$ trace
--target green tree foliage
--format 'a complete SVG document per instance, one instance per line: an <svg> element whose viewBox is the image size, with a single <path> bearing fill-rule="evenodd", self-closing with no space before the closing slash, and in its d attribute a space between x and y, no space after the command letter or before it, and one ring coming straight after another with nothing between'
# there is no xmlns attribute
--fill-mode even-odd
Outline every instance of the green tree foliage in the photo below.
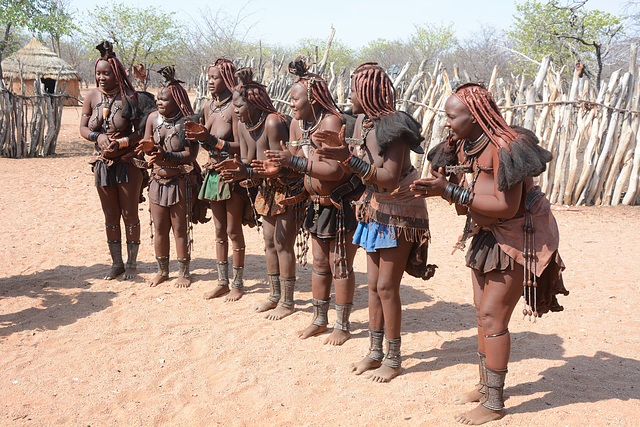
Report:
<svg viewBox="0 0 640 427"><path fill-rule="evenodd" d="M334 68L339 69L343 67L352 68L356 65L354 60L356 53L354 50L339 39L334 39L331 44L328 57L328 63L334 62ZM318 63L322 58L327 41L320 38L304 38L299 40L297 46L293 48L291 60L300 55L306 56L309 64L316 61L316 48L317 50L317 57Z"/></svg>
<svg viewBox="0 0 640 427"><path fill-rule="evenodd" d="M530 75L535 73L538 67L535 63L548 54L552 54L553 61L558 66L566 66L572 70L575 62L584 62L597 70L597 82L599 86L603 58L605 58L612 41L622 30L621 18L599 10L587 11L583 7L587 1L575 1L564 7L558 0L553 0L543 3L536 0L529 0L516 5L517 11L514 17L514 24L507 34L513 49L523 57L528 57L528 61L521 60L516 70Z"/></svg>
<svg viewBox="0 0 640 427"><path fill-rule="evenodd" d="M4 55L11 52L16 47L14 43L13 35L16 30L24 28L36 32L44 32L50 34L56 33L60 35L69 34L73 29L70 16L62 6L63 0L0 0L0 45L0 62ZM0 66L0 80L2 77L2 70Z"/></svg>
<svg viewBox="0 0 640 427"><path fill-rule="evenodd" d="M426 59L427 64L432 64L438 57L451 52L455 49L458 44L452 22L448 25L439 26L434 24L426 23L422 25L415 25L415 33L410 37L411 45L413 52L413 60L416 64Z"/></svg>
<svg viewBox="0 0 640 427"><path fill-rule="evenodd" d="M143 63L148 70L155 65L163 66L174 61L176 52L182 49L179 42L178 27L173 18L174 12L166 12L156 6L142 9L119 3L106 3L88 12L88 17L84 31L84 41L87 47L94 47L103 40L111 40L114 44L114 49L118 57L130 74L134 64ZM94 59L99 54L93 49L88 49Z"/></svg>

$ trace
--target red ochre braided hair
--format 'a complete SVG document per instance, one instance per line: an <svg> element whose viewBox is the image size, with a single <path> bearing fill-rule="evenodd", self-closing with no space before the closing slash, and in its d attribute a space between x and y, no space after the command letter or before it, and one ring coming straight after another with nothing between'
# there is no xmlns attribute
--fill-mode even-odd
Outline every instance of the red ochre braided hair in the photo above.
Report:
<svg viewBox="0 0 640 427"><path fill-rule="evenodd" d="M464 103L483 130L497 148L507 147L511 142L518 138L518 134L507 124L490 92L483 86L478 83L466 83L454 89L453 95Z"/></svg>
<svg viewBox="0 0 640 427"><path fill-rule="evenodd" d="M240 82L234 89L245 101L250 103L256 108L269 114L275 114L284 121L284 116L276 110L266 90L265 86L253 80L253 70L249 67L239 69L236 73L236 75Z"/></svg>
<svg viewBox="0 0 640 427"><path fill-rule="evenodd" d="M354 89L365 113L370 119L377 119L382 115L396 112L395 104L396 92L393 83L382 67L374 62L368 62L358 66L352 75Z"/></svg>
<svg viewBox="0 0 640 427"><path fill-rule="evenodd" d="M293 61L289 63L288 69L289 73L298 76L294 82L302 86L307 92L309 102L316 101L328 112L339 117L342 117L342 112L336 104L331 95L326 81L318 74L308 72L308 67L306 63L306 57L302 56L298 56Z"/></svg>
<svg viewBox="0 0 640 427"><path fill-rule="evenodd" d="M119 87L119 91L123 101L127 95L126 89L129 89L132 93L129 97L137 104L138 101L136 92L127 75L126 70L113 51L113 46L111 42L105 40L96 46L96 48L100 53L100 57L95 61L94 68L94 76L97 69L97 66L100 61L105 61L109 63L111 67ZM96 86L99 86L96 78Z"/></svg>
<svg viewBox="0 0 640 427"><path fill-rule="evenodd" d="M211 65L207 68L215 67L219 70L222 78L227 88L232 93L234 89L237 86L238 82L236 74L236 68L232 61L225 58L220 57Z"/></svg>
<svg viewBox="0 0 640 427"><path fill-rule="evenodd" d="M194 114L188 95L181 83L183 82L175 78L175 65L170 65L164 67L157 71L161 75L164 77L165 81L162 87L169 90L174 100L175 101L184 117L188 117Z"/></svg>

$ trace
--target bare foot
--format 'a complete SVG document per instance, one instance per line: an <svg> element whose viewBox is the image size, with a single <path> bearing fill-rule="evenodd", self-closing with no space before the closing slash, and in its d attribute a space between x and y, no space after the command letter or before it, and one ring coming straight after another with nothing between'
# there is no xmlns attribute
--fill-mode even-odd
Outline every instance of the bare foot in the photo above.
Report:
<svg viewBox="0 0 640 427"><path fill-rule="evenodd" d="M114 279L119 275L125 272L125 268L122 264L121 266L112 266L112 267L109 272L104 277L105 280L110 280Z"/></svg>
<svg viewBox="0 0 640 427"><path fill-rule="evenodd" d="M377 361L367 356L363 360L351 364L351 370L356 374L354 375L359 375L369 370L377 368L381 366L381 361Z"/></svg>
<svg viewBox="0 0 640 427"><path fill-rule="evenodd" d="M327 326L320 326L312 324L311 323L308 327L302 330L298 331L298 337L302 339L305 339L316 335L326 331L327 330Z"/></svg>
<svg viewBox="0 0 640 427"><path fill-rule="evenodd" d="M227 302L234 302L240 300L241 298L244 294L244 290L239 288L232 288L229 294L229 295L226 296L224 301Z"/></svg>
<svg viewBox="0 0 640 427"><path fill-rule="evenodd" d="M254 311L259 312L264 312L270 310L271 310L277 307L277 302L274 302L268 299L267 300L254 307Z"/></svg>
<svg viewBox="0 0 640 427"><path fill-rule="evenodd" d="M504 409L498 410L493 410L486 408L481 404L474 408L473 410L458 414L455 417L456 421L468 425L478 425L483 424L487 422L494 421L501 419L504 415Z"/></svg>
<svg viewBox="0 0 640 427"><path fill-rule="evenodd" d="M324 344L328 344L337 346L341 345L345 342L350 338L350 332L334 328L331 334L325 339Z"/></svg>
<svg viewBox="0 0 640 427"><path fill-rule="evenodd" d="M168 276L163 275L159 274L157 274L150 280L149 285L150 287L154 287L168 279Z"/></svg>
<svg viewBox="0 0 640 427"><path fill-rule="evenodd" d="M189 277L178 277L175 282L175 286L178 288L186 288L190 287L191 282L191 278Z"/></svg>
<svg viewBox="0 0 640 427"><path fill-rule="evenodd" d="M368 376L372 381L380 383L385 383L390 381L394 378L398 376L402 371L401 367L396 368L392 368L382 364L379 368L371 372Z"/></svg>
<svg viewBox="0 0 640 427"><path fill-rule="evenodd" d="M125 267L124 279L132 279L136 277L137 273L137 268L135 267Z"/></svg>
<svg viewBox="0 0 640 427"><path fill-rule="evenodd" d="M211 299L216 298L229 292L229 286L227 285L217 285L213 290L204 294L204 299Z"/></svg>
<svg viewBox="0 0 640 427"><path fill-rule="evenodd" d="M456 394L453 398L453 404L460 405L473 402L479 402L484 395L484 393L479 392L478 388L474 388L474 389L469 391Z"/></svg>
<svg viewBox="0 0 640 427"><path fill-rule="evenodd" d="M294 307L288 308L281 305L278 305L274 310L269 313L266 314L265 318L269 320L280 320L290 315L294 312Z"/></svg>

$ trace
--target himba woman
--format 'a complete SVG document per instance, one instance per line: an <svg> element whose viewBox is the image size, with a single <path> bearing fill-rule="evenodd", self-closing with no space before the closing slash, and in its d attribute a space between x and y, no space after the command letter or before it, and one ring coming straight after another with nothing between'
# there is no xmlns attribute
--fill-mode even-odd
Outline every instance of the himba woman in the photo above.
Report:
<svg viewBox="0 0 640 427"><path fill-rule="evenodd" d="M123 273L126 279L132 278L136 275L138 249L140 244L140 223L138 213L138 207L143 181L143 161L137 157L133 151L143 132L139 127L141 112L138 106L138 98L123 66L114 53L112 43L104 41L96 47L100 52L100 56L95 63L96 88L89 91L84 99L80 129L80 136L95 143L94 157L91 162L97 189L105 219L107 241L112 260L112 268L103 278L110 280ZM128 258L125 266L122 256L120 218L124 219Z"/></svg>
<svg viewBox="0 0 640 427"><path fill-rule="evenodd" d="M524 128L508 126L490 93L479 84L469 83L458 87L445 103L449 138L430 153L433 177L416 180L411 189L420 196L440 196L455 205L458 214L467 214L467 224L456 248L463 248L467 238L474 234L465 262L471 269L477 321L480 382L473 390L455 396L454 403L481 402L474 410L457 415L455 419L464 424L479 424L503 418L503 388L510 352L509 321L521 295L525 294L525 315L538 317L547 312L560 310L555 294L569 294L564 287L561 275L564 266L558 254L558 229L548 201L532 178L544 171L552 155L539 146L537 136Z"/></svg>
<svg viewBox="0 0 640 427"><path fill-rule="evenodd" d="M248 166L252 160L266 160L265 151L281 149L280 142L289 140L288 119L276 110L264 86L253 79L253 72L251 68L243 68L237 72L240 83L235 89L233 95L233 104L239 119L238 134L242 157L224 162L219 169L226 168L224 175L227 180L244 180L243 185L258 185L258 192L255 202L255 210L262 218L269 285L269 298L254 308L258 312L270 311L265 317L272 320L279 320L294 312L294 290L296 279L294 244L297 232L295 207L279 204L285 199L303 192L300 178L273 177L269 178Z"/></svg>
<svg viewBox="0 0 640 427"><path fill-rule="evenodd" d="M166 66L158 71L165 79L164 85L159 88L157 98L157 111L151 114L147 122L144 139L136 149L137 152L149 154L152 171L149 187L149 206L154 226L154 246L159 272L150 280L150 286L156 286L169 278L170 230L173 230L176 247L176 252L179 269L179 276L175 283L176 287L189 287L191 282L189 270L190 262L190 229L189 218L195 195L193 191L196 182L195 175L201 170L194 164L200 146L185 139L185 118L194 114L186 91L181 85L181 81L175 79L175 66Z"/></svg>
<svg viewBox="0 0 640 427"><path fill-rule="evenodd" d="M377 382L387 382L401 373L401 313L400 286L403 270L414 276L428 279L434 274L435 266L427 265L427 255L430 236L426 203L420 203L409 190L409 186L419 175L410 162L410 150L422 151L420 145L422 138L419 125L410 115L395 110L395 90L390 79L381 67L374 63L365 63L357 68L352 75L350 96L354 114L358 114L354 135L360 135L351 152L342 135L327 131L318 132L316 138L324 145L316 151L321 156L338 160L348 170L362 178L367 187L359 202L356 214L359 221L353 241L367 250L367 278L369 290L369 320L370 350L363 360L352 365L353 371L358 375L371 369L370 378ZM388 349L383 353L383 337Z"/></svg>
<svg viewBox="0 0 640 427"><path fill-rule="evenodd" d="M298 76L291 89L291 105L294 120L290 124L290 147L294 148L294 156L287 150L269 150L264 153L276 166L281 174L286 174L287 168L304 176L305 188L310 198L303 226L311 235L313 256L312 289L314 314L311 324L299 333L300 338L305 339L323 332L327 329L332 279L335 283L336 313L337 318L332 332L324 342L334 345L342 345L350 336L349 319L354 297L355 277L352 267L357 247L351 242L357 223L351 201L362 193L362 182L358 176L342 169L336 160L326 159L316 154L316 149L321 146L315 139L315 132L325 130L339 132L342 126L341 113L331 96L326 82L321 76L308 72L305 57L299 57L289 64L289 72Z"/></svg>
<svg viewBox="0 0 640 427"><path fill-rule="evenodd" d="M240 299L244 292L244 283L243 276L245 257L245 243L242 225L248 205L246 188L225 183L213 167L230 155L239 153L236 131L238 120L232 109L232 89L237 85L236 68L232 62L220 57L208 69L208 82L212 100L206 102L203 111L204 123L186 122L186 134L189 139L196 140L209 152L209 162L204 165L206 175L198 197L209 201L213 214L215 229L216 255L218 274L217 286L211 291L205 294L206 299L215 298L228 293L225 301L235 301ZM229 286L228 257L228 242L230 238L233 251L233 280L231 292Z"/></svg>

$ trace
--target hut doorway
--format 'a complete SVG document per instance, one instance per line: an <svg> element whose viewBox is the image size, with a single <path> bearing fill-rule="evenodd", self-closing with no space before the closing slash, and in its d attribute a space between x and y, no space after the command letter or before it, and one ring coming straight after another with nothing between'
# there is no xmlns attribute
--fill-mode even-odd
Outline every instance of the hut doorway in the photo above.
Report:
<svg viewBox="0 0 640 427"><path fill-rule="evenodd" d="M42 78L40 79L44 87L44 90L48 93L53 94L55 89L55 81L54 79L46 78Z"/></svg>

